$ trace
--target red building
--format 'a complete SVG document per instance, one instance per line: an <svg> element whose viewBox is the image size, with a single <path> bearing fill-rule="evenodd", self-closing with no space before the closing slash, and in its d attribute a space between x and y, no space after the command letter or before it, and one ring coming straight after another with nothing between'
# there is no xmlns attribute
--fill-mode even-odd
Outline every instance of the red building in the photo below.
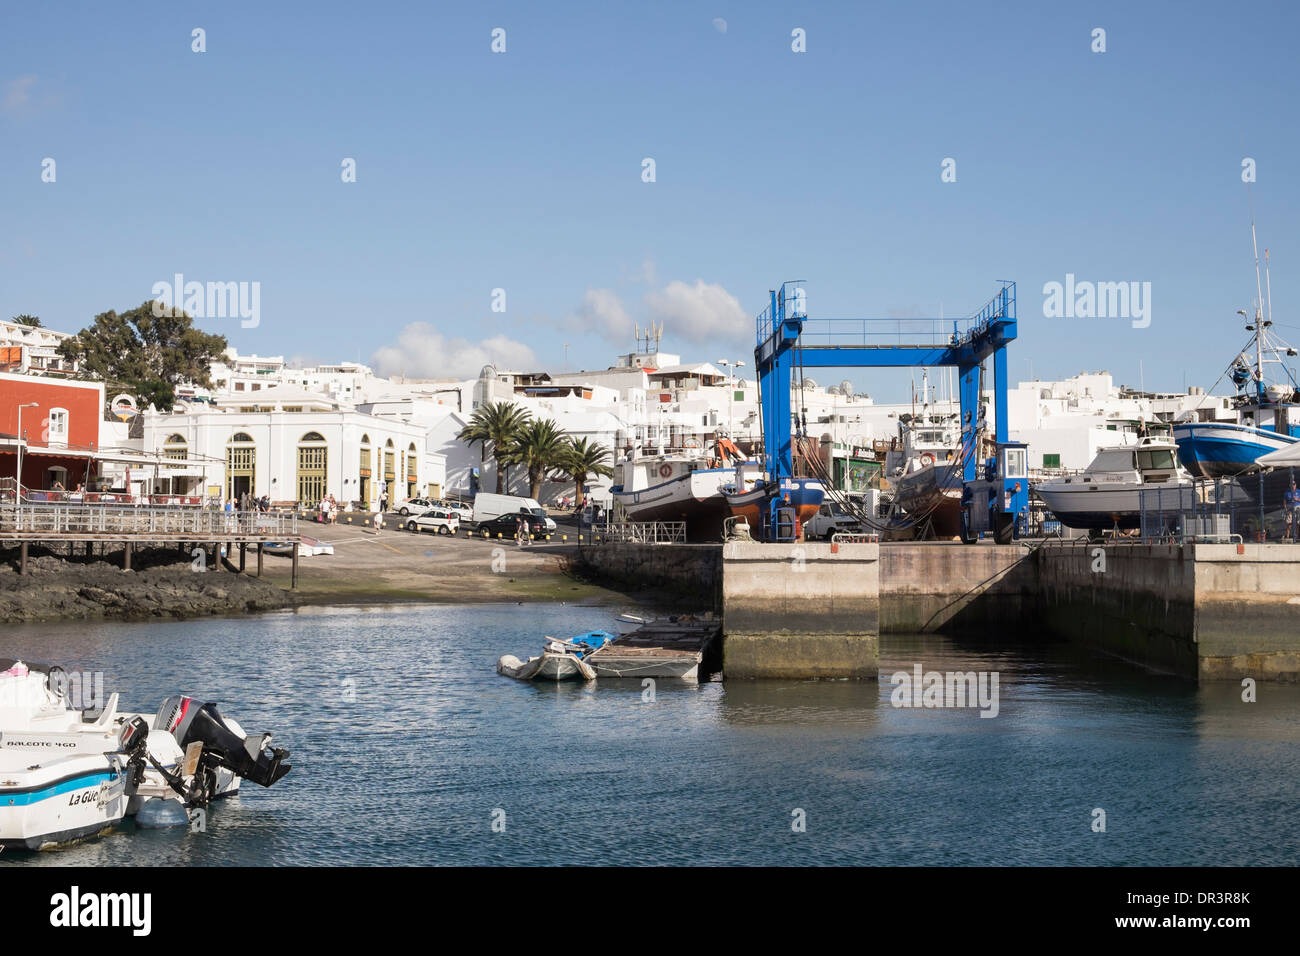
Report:
<svg viewBox="0 0 1300 956"><path fill-rule="evenodd" d="M23 452L21 481L26 490L52 489L60 485L69 491L86 482L93 470L104 413L105 394L103 384L0 373L0 481L9 486L16 474L20 444Z"/></svg>

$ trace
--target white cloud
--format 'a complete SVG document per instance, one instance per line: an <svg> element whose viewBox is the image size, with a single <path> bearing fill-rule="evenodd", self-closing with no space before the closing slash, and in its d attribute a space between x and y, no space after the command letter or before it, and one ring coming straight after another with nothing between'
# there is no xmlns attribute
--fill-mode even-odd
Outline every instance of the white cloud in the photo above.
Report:
<svg viewBox="0 0 1300 956"><path fill-rule="evenodd" d="M588 329L618 340L631 338L633 330L633 321L624 308L617 294L608 289L588 289L577 312L579 327Z"/></svg>
<svg viewBox="0 0 1300 956"><path fill-rule="evenodd" d="M415 378L453 377L460 379L476 378L484 365L492 364L504 369L532 369L538 362L531 347L499 335L475 343L461 338L448 338L430 324L421 322L409 324L400 331L396 344L378 349L371 358L371 365L379 376L402 375Z"/></svg>
<svg viewBox="0 0 1300 956"><path fill-rule="evenodd" d="M30 98L30 92L37 80L36 74L26 74L18 77L8 83L5 88L2 107L5 112L12 112L27 104Z"/></svg>
<svg viewBox="0 0 1300 956"><path fill-rule="evenodd" d="M712 23L715 29L720 33L726 34L728 25L727 22L724 18L719 17L712 19Z"/></svg>
<svg viewBox="0 0 1300 956"><path fill-rule="evenodd" d="M750 317L744 312L737 299L719 284L706 283L698 278L693 285L676 279L660 290L648 293L645 297L645 304L652 317L664 323L666 340L676 339L696 343L714 340L752 338L753 327Z"/></svg>

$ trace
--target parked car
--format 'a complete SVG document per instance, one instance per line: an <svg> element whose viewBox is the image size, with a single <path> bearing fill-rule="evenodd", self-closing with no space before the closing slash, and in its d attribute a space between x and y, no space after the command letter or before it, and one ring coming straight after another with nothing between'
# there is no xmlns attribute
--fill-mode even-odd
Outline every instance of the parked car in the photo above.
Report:
<svg viewBox="0 0 1300 956"><path fill-rule="evenodd" d="M476 531L492 538L499 536L503 538L514 538L518 535L519 522L524 522L531 537L537 537L545 535L547 531L542 519L530 514L505 514L478 523Z"/></svg>
<svg viewBox="0 0 1300 956"><path fill-rule="evenodd" d="M844 512L838 503L826 502L821 505L817 514L810 519L803 526L804 535L806 540L821 539L829 540L837 533L856 533L862 530L858 519Z"/></svg>
<svg viewBox="0 0 1300 956"><path fill-rule="evenodd" d="M469 524L473 522L474 518L474 513L471 506L462 502L443 499L432 502L432 506L442 508L451 512L457 515L463 524Z"/></svg>
<svg viewBox="0 0 1300 956"><path fill-rule="evenodd" d="M432 499L421 497L414 497L401 502L396 509L401 516L405 517L413 513L417 513L438 505L440 503Z"/></svg>
<svg viewBox="0 0 1300 956"><path fill-rule="evenodd" d="M408 518L405 523L406 530L418 533L422 531L434 531L441 535L455 535L459 529L459 516L445 509L436 507L427 509Z"/></svg>
<svg viewBox="0 0 1300 956"><path fill-rule="evenodd" d="M480 492L474 499L473 519L480 524L502 515L523 513L536 516L549 531L554 531L556 526L536 499L510 495L502 495Z"/></svg>

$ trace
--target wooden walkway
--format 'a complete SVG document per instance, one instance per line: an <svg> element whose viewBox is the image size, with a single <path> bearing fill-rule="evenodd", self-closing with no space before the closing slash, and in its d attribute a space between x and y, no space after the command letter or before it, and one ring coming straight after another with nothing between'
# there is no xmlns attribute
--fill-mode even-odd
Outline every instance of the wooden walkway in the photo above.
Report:
<svg viewBox="0 0 1300 956"><path fill-rule="evenodd" d="M19 547L19 574L26 574L30 544L42 544L54 547L84 544L88 557L96 544L121 544L123 568L129 570L134 549L192 545L216 548L226 547L227 559L233 559L232 547L239 546L239 571L244 571L248 545L256 546L258 576L262 573L264 544L281 541L292 545L291 587L296 587L301 534L297 515L292 512L250 512L228 515L217 510L178 506L151 506L63 503L24 503L21 509L9 501L0 507L0 547ZM215 560L215 569L221 570L221 560Z"/></svg>
<svg viewBox="0 0 1300 956"><path fill-rule="evenodd" d="M716 618L682 618L675 621L667 619L648 623L591 654L587 659L599 677L632 678L674 678L692 681L719 669L721 621Z"/></svg>

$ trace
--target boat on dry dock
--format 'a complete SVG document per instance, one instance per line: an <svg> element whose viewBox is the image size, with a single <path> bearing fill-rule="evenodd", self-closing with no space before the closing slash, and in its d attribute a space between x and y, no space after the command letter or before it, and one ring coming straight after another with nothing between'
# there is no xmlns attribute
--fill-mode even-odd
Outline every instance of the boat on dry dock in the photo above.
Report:
<svg viewBox="0 0 1300 956"><path fill-rule="evenodd" d="M1136 445L1125 445L1102 448L1083 474L1058 477L1034 486L1035 491L1050 511L1067 527L1098 531L1112 528L1133 529L1140 527L1142 511L1195 511L1197 500L1194 479L1179 462L1177 445L1171 440L1162 438L1144 438Z"/></svg>
<svg viewBox="0 0 1300 956"><path fill-rule="evenodd" d="M687 449L683 451L644 456L635 454L615 465L615 483L611 489L614 500L622 509L628 520L636 522L686 522L687 539L695 541L715 541L720 537L723 519L730 513L723 490L734 478L734 467L730 464L722 465L728 458L718 453L707 455L703 450Z"/></svg>

